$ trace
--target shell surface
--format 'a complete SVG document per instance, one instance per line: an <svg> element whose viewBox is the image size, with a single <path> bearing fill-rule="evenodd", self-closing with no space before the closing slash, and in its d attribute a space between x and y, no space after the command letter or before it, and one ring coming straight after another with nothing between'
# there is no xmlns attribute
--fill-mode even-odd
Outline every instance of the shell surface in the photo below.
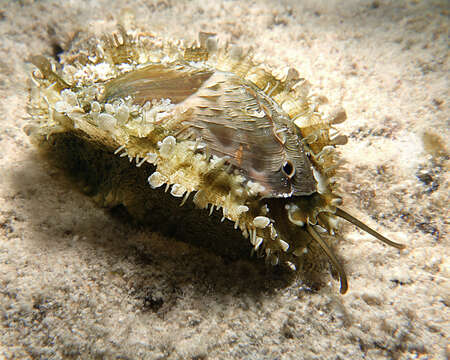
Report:
<svg viewBox="0 0 450 360"><path fill-rule="evenodd" d="M77 150L88 147L112 155L121 161L135 160L138 169L151 169L146 185L149 191L163 187L183 205L193 193L192 199L197 208L222 211L224 219L228 220L248 238L256 253L265 256L272 265L282 262L295 269L311 243L318 245L329 258L340 276L342 294L348 289L346 276L323 232L334 235L338 217L346 219L389 245L402 248L401 244L391 242L338 207L342 202L335 180L338 164L335 146L345 144L346 136L334 134L333 125L345 120L345 112L338 112L335 117L325 118L318 112L317 105L308 95L306 83L293 68L278 79L265 66L255 64L250 53L244 54L241 49L233 46L219 47L213 35L201 33L198 45L188 46L160 39L152 34L120 30L100 39L88 36L78 41L62 58L61 64L53 63L41 55L32 60L38 70L34 71L30 107L32 121L26 131L40 144L62 143L66 146L77 143ZM102 205L110 206L121 204L130 209L139 202L139 213L148 213L155 204L145 204L123 191L134 175L113 188L103 185L110 182L107 175L93 195ZM96 156L84 162L94 162L100 157ZM74 163L83 161L81 155Z"/></svg>

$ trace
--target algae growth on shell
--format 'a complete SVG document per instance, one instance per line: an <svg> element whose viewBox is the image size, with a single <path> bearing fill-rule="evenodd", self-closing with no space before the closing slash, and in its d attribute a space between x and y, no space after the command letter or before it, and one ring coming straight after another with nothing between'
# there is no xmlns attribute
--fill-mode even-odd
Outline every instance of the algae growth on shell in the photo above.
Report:
<svg viewBox="0 0 450 360"><path fill-rule="evenodd" d="M319 112L317 102L309 95L306 81L293 68L276 77L265 65L254 63L251 53L233 45L219 46L213 34L201 33L198 43L188 47L177 41L163 40L153 34L120 29L110 36L96 37L87 34L79 38L61 58L61 64L39 55L31 59L37 70L33 71L30 107L31 121L27 131L35 142L47 150L85 186L85 190L101 205L107 207L124 206L130 214L144 223L153 223L162 228L176 222L184 225L184 234L192 239L205 238L214 247L226 249L234 245L228 239L240 233L251 244L253 251L274 265L281 263L300 271L305 267L305 258L312 267L315 258L306 256L313 248L322 250L340 276L341 293L345 293L348 287L345 272L336 257L328 240L336 238L337 218L344 218L385 243L401 249L403 245L391 242L341 209L342 199L337 193L339 164L335 147L346 143L347 139L332 126L345 120L345 111L326 118Z"/></svg>

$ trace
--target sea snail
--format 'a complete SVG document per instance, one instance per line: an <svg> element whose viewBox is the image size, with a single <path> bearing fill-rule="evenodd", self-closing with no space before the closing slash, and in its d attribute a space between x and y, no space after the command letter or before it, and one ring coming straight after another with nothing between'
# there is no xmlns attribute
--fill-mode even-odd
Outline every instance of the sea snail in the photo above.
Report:
<svg viewBox="0 0 450 360"><path fill-rule="evenodd" d="M327 255L340 277L340 292L345 293L348 288L346 275L327 240L327 235L335 236L337 218L345 219L388 245L401 249L403 245L390 241L355 218L341 208L342 200L337 193L339 164L335 147L346 143L347 137L337 134L333 125L345 120L345 113L341 111L334 118L322 116L313 97L309 96L306 83L293 68L277 78L263 65L254 63L251 52L245 53L237 46L219 46L214 34L201 33L198 43L188 47L176 41L161 40L154 34L119 29L115 34L99 38L87 35L74 42L58 63L39 55L31 60L37 68L33 73L30 112L32 119L27 131L37 142L46 143L59 134L69 134L111 154L136 162L137 167L151 169L146 191L162 187L184 204L193 193L192 199L197 208L223 211L223 217L234 224L251 243L255 252L266 257L271 264L286 263L295 268L296 259L306 252L308 243L316 242ZM102 203L130 205L129 198L119 191L110 189L94 195L102 198Z"/></svg>

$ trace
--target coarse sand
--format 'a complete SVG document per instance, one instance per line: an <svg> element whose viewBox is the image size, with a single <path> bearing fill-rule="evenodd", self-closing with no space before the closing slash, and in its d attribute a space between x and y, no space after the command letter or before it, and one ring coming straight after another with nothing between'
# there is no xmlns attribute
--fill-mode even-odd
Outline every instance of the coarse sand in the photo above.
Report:
<svg viewBox="0 0 450 360"><path fill-rule="evenodd" d="M448 223L449 203L449 1L350 0L255 1L95 0L59 1L0 1L0 358L11 359L445 359L450 356L449 335L450 304ZM80 30L88 29L100 34L113 30L120 21L132 18L137 27L171 38L195 40L200 31L217 33L220 39L255 49L256 58L276 68L295 67L311 84L312 92L326 96L330 106L344 106L349 117L338 129L349 136L349 143L340 148L346 170L340 182L346 208L393 240L407 244L407 250L391 249L351 226L343 227L344 238L336 248L349 276L350 290L345 296L339 295L338 282L325 272L324 286L311 290L299 280L287 281L275 270L260 265L260 261L246 257L232 261L206 249L199 248L135 225L97 206L89 198L73 188L64 175L41 157L21 128L29 121L27 106L31 70L30 57L37 54L58 57Z"/></svg>

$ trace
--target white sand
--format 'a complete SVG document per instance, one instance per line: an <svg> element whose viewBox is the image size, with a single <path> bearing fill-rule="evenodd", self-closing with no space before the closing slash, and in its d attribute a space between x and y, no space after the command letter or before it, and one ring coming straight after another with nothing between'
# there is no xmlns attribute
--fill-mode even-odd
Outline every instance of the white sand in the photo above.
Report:
<svg viewBox="0 0 450 360"><path fill-rule="evenodd" d="M39 1L0 1L0 358L13 359L208 359L444 359L449 356L449 308L448 183L449 66L448 61L449 1L313 1L221 1L208 6L199 1L94 1ZM32 54L52 54L52 43L64 46L77 31L88 27L99 32L110 30L125 11L134 12L139 25L169 37L194 39L199 31L217 32L221 38L255 48L257 57L276 67L294 66L311 82L313 91L328 97L330 105L344 105L349 119L339 128L351 138L342 151L347 171L341 180L347 208L394 240L408 244L404 252L389 248L348 226L338 250L348 272L351 290L344 296L338 295L338 283L334 280L317 291L307 292L298 282L286 286L269 271L261 274L250 259L226 264L222 257L163 236L140 231L115 219L69 186L61 173L42 160L21 129L26 122L30 64L26 61Z"/></svg>

